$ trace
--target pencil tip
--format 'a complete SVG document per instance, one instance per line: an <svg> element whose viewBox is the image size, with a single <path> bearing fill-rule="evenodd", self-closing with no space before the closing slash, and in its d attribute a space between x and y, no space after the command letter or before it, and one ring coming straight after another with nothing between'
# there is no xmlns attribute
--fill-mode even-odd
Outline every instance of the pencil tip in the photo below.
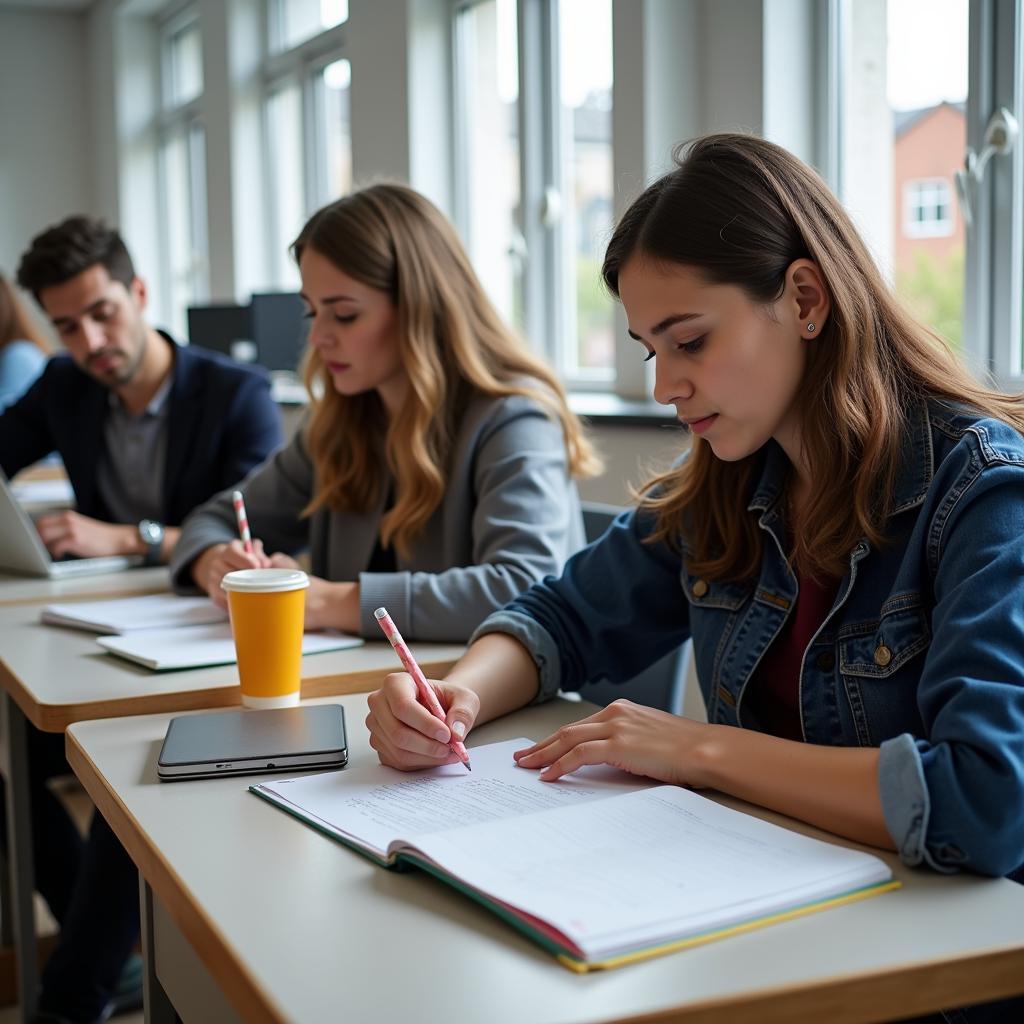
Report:
<svg viewBox="0 0 1024 1024"><path fill-rule="evenodd" d="M471 772L472 771L471 766L468 759L464 762L463 762L467 770Z"/></svg>

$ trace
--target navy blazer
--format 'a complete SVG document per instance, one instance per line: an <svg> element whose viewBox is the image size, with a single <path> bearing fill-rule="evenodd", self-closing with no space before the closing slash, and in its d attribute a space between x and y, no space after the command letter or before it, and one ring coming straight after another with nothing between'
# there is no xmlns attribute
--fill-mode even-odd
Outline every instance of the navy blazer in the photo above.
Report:
<svg viewBox="0 0 1024 1024"><path fill-rule="evenodd" d="M174 347L162 511L164 524L178 527L191 510L217 493L241 480L254 466L262 462L283 441L279 410L271 398L269 378L263 369L243 366L217 353L191 346L178 346L161 331L161 336ZM103 424L109 410L109 390L78 367L68 354L51 357L42 375L19 400L0 414L0 467L9 477L55 450L60 454L75 494L77 510L88 517L109 521L112 517L95 483L98 457L104 443Z"/></svg>

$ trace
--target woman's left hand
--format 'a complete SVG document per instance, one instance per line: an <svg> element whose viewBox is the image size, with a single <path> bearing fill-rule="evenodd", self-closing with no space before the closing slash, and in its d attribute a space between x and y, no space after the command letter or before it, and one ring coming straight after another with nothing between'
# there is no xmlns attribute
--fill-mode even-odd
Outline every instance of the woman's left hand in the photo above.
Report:
<svg viewBox="0 0 1024 1024"><path fill-rule="evenodd" d="M306 592L305 617L304 625L307 632L331 628L358 636L360 624L359 584L350 582L331 582L309 574L310 586ZM275 568L302 569L301 565L288 555L279 552L270 556L270 565Z"/></svg>
<svg viewBox="0 0 1024 1024"><path fill-rule="evenodd" d="M553 781L586 765L606 764L634 774L646 776L667 783L701 788L709 784L701 769L703 743L712 737L714 727L620 698L588 718L562 727L548 738L514 754L517 764L525 768L542 768L541 781Z"/></svg>

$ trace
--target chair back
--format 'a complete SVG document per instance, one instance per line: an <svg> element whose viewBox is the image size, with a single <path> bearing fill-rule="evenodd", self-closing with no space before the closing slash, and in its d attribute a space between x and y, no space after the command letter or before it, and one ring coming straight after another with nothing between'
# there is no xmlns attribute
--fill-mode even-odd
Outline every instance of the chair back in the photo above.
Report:
<svg viewBox="0 0 1024 1024"><path fill-rule="evenodd" d="M620 682L604 679L584 684L579 691L581 698L603 705L620 698L626 698L635 702L677 714L682 713L687 675L692 643L688 640L628 681ZM582 508L585 534L588 544L600 538L624 508L604 503L584 502Z"/></svg>

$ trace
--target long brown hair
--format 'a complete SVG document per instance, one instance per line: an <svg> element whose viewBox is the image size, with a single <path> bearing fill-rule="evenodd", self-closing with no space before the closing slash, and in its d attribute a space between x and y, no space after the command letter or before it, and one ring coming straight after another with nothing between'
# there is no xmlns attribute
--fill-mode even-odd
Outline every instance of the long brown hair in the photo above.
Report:
<svg viewBox="0 0 1024 1024"><path fill-rule="evenodd" d="M298 262L308 246L355 280L388 295L396 310L401 361L411 383L402 411L389 421L376 391L346 397L335 391L317 350L308 345L303 374L313 402L305 434L319 485L304 514L325 506L340 511L366 511L379 496L382 453L396 480L395 504L381 522L381 542L404 552L441 502L447 482L449 452L466 402L475 394L494 396L522 395L536 400L563 429L571 474L583 477L601 468L575 416L568 409L564 392L555 374L506 327L485 294L451 225L427 199L406 186L386 183L371 186L328 205L312 216L291 248Z"/></svg>
<svg viewBox="0 0 1024 1024"><path fill-rule="evenodd" d="M0 348L15 340L27 340L33 343L45 353L49 353L50 347L45 336L29 315L13 287L4 276L0 273Z"/></svg>
<svg viewBox="0 0 1024 1024"><path fill-rule="evenodd" d="M863 536L878 545L890 510L910 410L919 399L936 399L969 406L1024 431L1024 410L1018 397L1005 396L979 385L940 338L906 313L882 278L860 236L837 199L813 170L783 149L749 134L714 134L677 148L675 169L648 187L623 215L608 247L602 271L605 283L617 296L619 271L634 254L694 268L710 283L740 286L752 301L769 305L783 294L785 270L798 258L816 262L831 298L831 312L814 341L808 342L806 369L798 397L803 449L812 481L820 482L808 501L792 546L795 565L814 575L842 575L850 552ZM641 505L656 513L655 537L685 550L689 570L708 579L738 580L756 577L761 561L761 532L746 506L764 459L761 451L731 464L717 459L704 439L696 438L684 466L656 476L641 488Z"/></svg>

